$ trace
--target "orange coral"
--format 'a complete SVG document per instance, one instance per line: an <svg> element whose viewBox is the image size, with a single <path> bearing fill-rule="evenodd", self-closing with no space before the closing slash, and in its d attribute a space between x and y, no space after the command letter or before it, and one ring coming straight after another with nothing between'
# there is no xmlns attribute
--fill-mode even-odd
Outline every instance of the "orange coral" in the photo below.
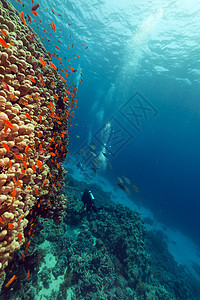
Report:
<svg viewBox="0 0 200 300"><path fill-rule="evenodd" d="M64 157L57 147L56 158L53 160L50 153L54 147L56 140L52 141L52 134L56 129L59 146L63 143L66 151L68 143L68 137L61 134L63 127L59 126L58 119L60 119L57 104L53 95L57 92L57 85L51 85L51 82L58 82L59 75L48 66L43 66L38 62L42 52L46 62L49 61L49 57L41 43L33 44L25 37L31 32L28 26L22 27L19 16L14 9L9 3L3 1L5 6L0 7L0 28L4 30L9 34L3 38L9 47L5 47L0 43L0 83L5 83L1 86L0 93L0 275L2 275L5 268L13 256L15 251L20 248L25 241L24 230L29 223L27 218L34 207L46 206L45 216L52 217L59 224L65 214L65 207L66 203L64 195L57 193L61 189L52 185L50 188L50 183L57 178L61 179L64 175L62 167L58 164ZM45 85L41 83L38 77L38 73L42 74ZM55 109L49 110L48 106L50 102ZM54 209L48 209L49 203L53 204ZM66 128L68 120L67 117L63 122ZM62 95L62 86L59 85L60 92ZM62 104L67 108L68 102ZM51 172L51 177L48 176L49 172ZM10 14L13 10L15 14ZM9 7L9 10L4 7Z"/></svg>

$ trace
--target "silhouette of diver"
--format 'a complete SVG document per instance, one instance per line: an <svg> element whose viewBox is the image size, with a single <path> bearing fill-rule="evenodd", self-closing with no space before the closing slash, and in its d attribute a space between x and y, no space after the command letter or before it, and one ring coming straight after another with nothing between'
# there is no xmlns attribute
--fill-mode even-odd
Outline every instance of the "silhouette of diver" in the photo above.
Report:
<svg viewBox="0 0 200 300"><path fill-rule="evenodd" d="M98 211L94 204L94 199L95 199L92 193L89 189L85 189L84 191L81 199L84 204L85 206L86 204L86 208L87 212L92 211L94 211L96 213Z"/></svg>
<svg viewBox="0 0 200 300"><path fill-rule="evenodd" d="M77 168L81 170L82 171L87 171L85 170L84 170L82 164L79 162L77 162Z"/></svg>

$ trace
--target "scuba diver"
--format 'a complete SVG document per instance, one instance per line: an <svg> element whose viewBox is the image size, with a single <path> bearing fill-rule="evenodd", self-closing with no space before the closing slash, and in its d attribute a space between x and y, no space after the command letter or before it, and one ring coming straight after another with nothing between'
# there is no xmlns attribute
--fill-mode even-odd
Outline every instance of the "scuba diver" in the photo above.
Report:
<svg viewBox="0 0 200 300"><path fill-rule="evenodd" d="M95 207L94 202L95 199L91 191L87 189L84 190L84 191L81 199L84 204L85 206L86 204L86 208L87 212L92 211L96 212L95 213L97 212L97 208Z"/></svg>
<svg viewBox="0 0 200 300"><path fill-rule="evenodd" d="M85 171L87 170L84 170L82 164L79 162L77 162L77 168L84 172Z"/></svg>

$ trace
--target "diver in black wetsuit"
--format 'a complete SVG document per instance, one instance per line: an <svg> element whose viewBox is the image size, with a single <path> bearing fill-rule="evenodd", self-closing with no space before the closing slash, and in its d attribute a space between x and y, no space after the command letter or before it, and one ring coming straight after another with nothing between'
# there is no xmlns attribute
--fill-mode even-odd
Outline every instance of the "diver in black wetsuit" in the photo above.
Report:
<svg viewBox="0 0 200 300"><path fill-rule="evenodd" d="M91 191L87 189L84 190L84 191L81 199L84 204L85 206L86 204L86 208L87 212L92 211L94 211L96 214L97 210L97 209L94 204L94 199L95 199Z"/></svg>

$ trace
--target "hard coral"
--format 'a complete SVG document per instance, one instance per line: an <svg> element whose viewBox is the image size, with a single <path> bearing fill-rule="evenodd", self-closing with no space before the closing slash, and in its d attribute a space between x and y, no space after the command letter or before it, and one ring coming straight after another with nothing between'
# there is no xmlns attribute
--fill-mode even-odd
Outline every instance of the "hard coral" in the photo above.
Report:
<svg viewBox="0 0 200 300"><path fill-rule="evenodd" d="M38 203L42 203L42 212L45 216L53 218L56 223L60 223L65 215L65 206L66 201L64 196L61 192L61 185L55 185L56 178L60 180L64 175L62 167L57 165L63 158L58 146L57 151L58 156L57 161L52 160L48 148L49 146L54 147L56 137L54 131L56 127L58 140L63 144L63 150L67 150L68 142L67 136L60 135L61 130L56 122L55 114L61 114L57 107L53 96L58 90L57 85L51 85L51 81L58 82L59 75L48 66L43 68L39 62L42 53L44 60L49 61L48 55L45 50L38 37L35 35L35 43L31 42L27 39L27 35L31 33L31 29L21 23L19 15L9 2L1 1L0 12L0 28L7 32L8 35L2 37L9 47L6 47L0 44L0 83L1 87L0 92L0 277L4 278L4 270L13 257L15 251L21 247L25 240L24 230L28 224L29 214L36 207L41 207ZM47 109L50 101L54 104L55 110ZM42 76L44 81L42 85L38 77L39 72ZM65 88L60 88L59 82L59 93L61 96ZM68 120L64 118L63 124L66 128ZM67 101L63 105L67 110Z"/></svg>

